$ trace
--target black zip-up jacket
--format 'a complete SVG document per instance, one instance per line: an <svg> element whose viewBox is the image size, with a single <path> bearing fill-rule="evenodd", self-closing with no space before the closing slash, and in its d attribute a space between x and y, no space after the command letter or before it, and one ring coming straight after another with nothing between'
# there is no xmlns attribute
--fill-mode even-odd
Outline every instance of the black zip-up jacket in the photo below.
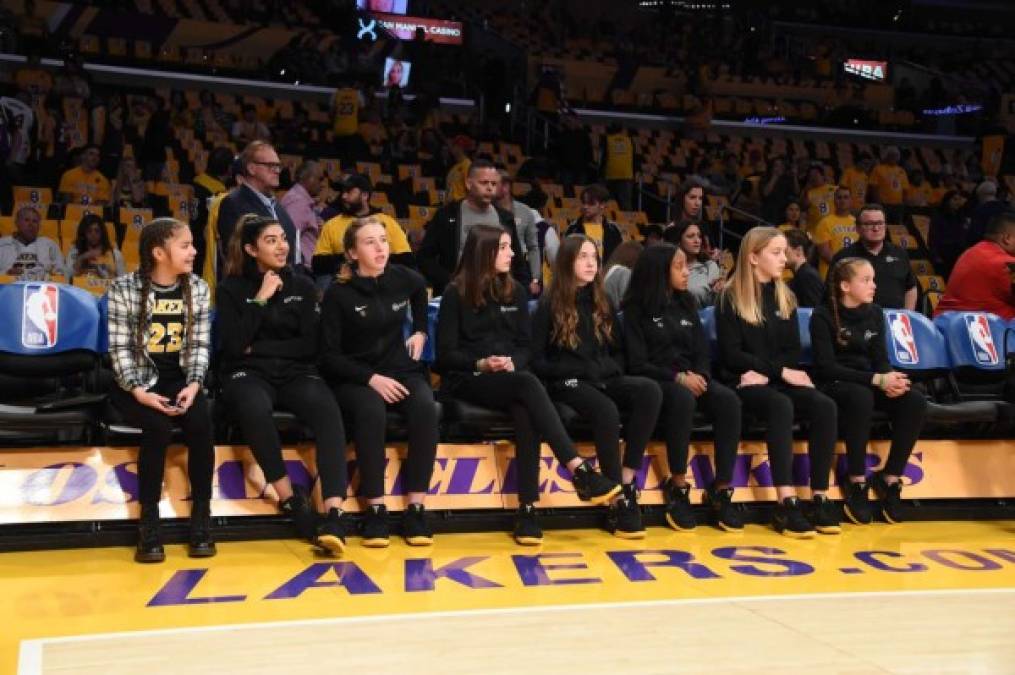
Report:
<svg viewBox="0 0 1015 675"><path fill-rule="evenodd" d="M322 342L321 367L324 374L333 381L366 384L374 374L397 378L404 375L425 373L421 363L411 359L406 348L403 327L411 307L413 332L427 333L427 301L426 282L420 274L403 266L389 264L381 275L375 278L355 276L345 282L335 282L328 288L322 303Z"/></svg>
<svg viewBox="0 0 1015 675"><path fill-rule="evenodd" d="M532 329L532 357L531 368L540 378L556 384L572 378L598 384L623 374L623 369L614 356L620 356L619 331L615 319L612 344L601 344L596 338L594 327L592 289L587 286L578 291L577 300L578 321L577 334L579 342L576 350L561 346L552 341L552 312L548 296L541 299L534 314Z"/></svg>
<svg viewBox="0 0 1015 675"><path fill-rule="evenodd" d="M883 311L877 304L867 304L852 308L847 308L839 304L838 311L841 333L847 344L843 347L836 338L837 332L831 308L826 305L815 308L811 318L810 329L816 379L822 384L840 381L871 385L874 373L886 373L892 370L887 354Z"/></svg>
<svg viewBox="0 0 1015 675"><path fill-rule="evenodd" d="M617 224L605 218L603 220L603 264L607 262L615 249L623 242L623 234ZM583 219L580 217L569 225L564 234L564 236L575 234L587 234L583 225Z"/></svg>
<svg viewBox="0 0 1015 675"><path fill-rule="evenodd" d="M797 304L801 307L819 307L827 297L825 290L825 284L817 271L809 263L805 263L795 271L793 278L787 283L797 298Z"/></svg>
<svg viewBox="0 0 1015 675"><path fill-rule="evenodd" d="M694 301L691 297L683 298L672 294L660 313L646 314L639 305L633 304L625 307L623 319L625 348L628 372L633 375L640 375L660 381L672 382L678 372L692 371L708 380L710 376L710 349L697 311L693 307Z"/></svg>
<svg viewBox="0 0 1015 675"><path fill-rule="evenodd" d="M489 298L483 306L477 309L468 308L455 284L448 285L442 298L438 318L436 370L445 377L445 381L475 372L475 361L490 356L511 356L516 372L527 369L530 359L530 327L527 292L518 282L514 280L512 302L506 304Z"/></svg>
<svg viewBox="0 0 1015 675"><path fill-rule="evenodd" d="M283 285L263 306L253 301L262 283L263 275L252 277L229 276L218 285L216 309L222 373L227 374L248 369L262 374L271 379L282 379L291 375L315 373L319 340L319 317L317 309L317 290L310 279L300 274L293 274L288 268L282 272Z"/></svg>
<svg viewBox="0 0 1015 675"><path fill-rule="evenodd" d="M721 378L724 382L734 385L739 384L739 376L751 369L769 378L771 384L778 384L781 380L781 372L783 368L799 369L800 353L800 341L796 309L785 319L778 317L774 281L762 285L763 322L757 326L749 324L737 315L732 303L729 299L721 297L716 307L716 326L720 358Z"/></svg>
<svg viewBox="0 0 1015 675"><path fill-rule="evenodd" d="M434 296L440 296L450 281L457 267L459 246L461 235L461 199L445 206L437 211L427 225L417 258L420 270L433 288ZM531 281L531 274L516 229L513 214L494 206L502 228L511 235L513 255L511 275L525 286Z"/></svg>

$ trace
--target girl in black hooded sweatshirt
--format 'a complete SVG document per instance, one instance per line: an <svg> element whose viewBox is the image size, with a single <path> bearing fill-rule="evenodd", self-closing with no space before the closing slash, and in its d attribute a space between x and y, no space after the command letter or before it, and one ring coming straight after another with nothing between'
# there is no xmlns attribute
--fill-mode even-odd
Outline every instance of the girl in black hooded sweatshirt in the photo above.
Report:
<svg viewBox="0 0 1015 675"><path fill-rule="evenodd" d="M345 535L342 508L347 490L344 431L339 408L316 367L319 329L316 288L308 278L293 274L285 265L290 246L278 221L252 214L241 218L231 238L226 277L216 289L224 404L239 426L267 480L279 496L282 511L291 517L299 533L336 555L344 553ZM281 441L271 415L275 405L289 410L312 429L316 443L316 459L326 517L318 524L306 492L291 483L283 461Z"/></svg>
<svg viewBox="0 0 1015 675"><path fill-rule="evenodd" d="M389 406L403 413L408 432L408 454L401 468L409 503L403 518L402 531L408 544L420 546L433 544L433 535L424 513L424 498L429 489L436 452L438 418L428 374L420 360L427 338L427 295L425 279L418 273L400 265L388 264L390 253L385 227L378 219L369 216L350 223L343 237L346 260L338 277L326 292L322 305L323 345L321 360L323 372L332 381L340 407L351 419L360 476L360 495L368 501L363 523L363 545L370 547L386 547L389 543L388 516L384 500L386 412ZM412 335L406 340L402 331L411 309Z"/></svg>
<svg viewBox="0 0 1015 675"><path fill-rule="evenodd" d="M882 470L873 474L870 483L880 501L880 513L890 523L901 522L901 476L923 426L927 404L924 396L912 388L907 375L892 369L886 353L883 311L873 303L875 287L873 267L865 259L846 258L837 262L829 272L829 301L813 311L810 327L816 375L820 388L838 403L841 430L847 453L848 484L843 487L845 514L855 524L870 524L873 514L868 498L867 466L866 462L872 415L875 408L888 414L893 429L889 454Z"/></svg>
<svg viewBox="0 0 1015 675"><path fill-rule="evenodd" d="M597 246L586 235L574 234L563 239L555 262L552 284L538 306L533 319L533 371L546 382L551 399L570 406L592 427L597 454L605 477L622 484L622 493L615 498L607 518L607 529L619 538L644 539L645 532L637 502L636 473L640 469L646 446L656 425L662 398L658 385L646 377L625 376L614 355L621 355L620 336L604 290ZM630 410L630 415L624 427L625 449L622 464L620 452L620 418L618 405Z"/></svg>
<svg viewBox="0 0 1015 675"><path fill-rule="evenodd" d="M480 224L472 227L467 237L458 270L442 296L438 326L437 351L438 368L442 375L442 389L456 397L487 407L508 411L514 421L519 505L513 537L521 545L535 545L542 542L542 532L533 507L537 500L540 468L540 439L545 438L560 463L572 471L576 491L581 499L597 504L605 503L620 491L620 486L599 473L579 457L541 382L528 370L530 358L530 333L527 291L511 275L512 248L510 235L500 227Z"/></svg>
<svg viewBox="0 0 1015 675"><path fill-rule="evenodd" d="M628 291L623 303L625 340L628 373L653 378L662 389L663 401L660 418L666 443L670 476L664 487L667 502L666 521L674 530L683 531L694 529L696 522L690 503L690 486L686 479L689 445L694 413L698 409L704 410L714 422L715 480L705 490L703 499L710 507L715 524L726 532L743 530L742 518L732 503L733 489L731 485L741 430L741 403L734 392L711 377L710 350L696 307L695 299L688 290L689 271L686 253L674 245L666 243L645 248L635 265Z"/></svg>

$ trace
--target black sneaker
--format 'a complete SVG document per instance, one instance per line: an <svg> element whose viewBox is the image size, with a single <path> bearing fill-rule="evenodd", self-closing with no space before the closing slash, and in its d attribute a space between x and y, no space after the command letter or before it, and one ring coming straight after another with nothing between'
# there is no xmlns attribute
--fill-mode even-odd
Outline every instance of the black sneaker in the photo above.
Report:
<svg viewBox="0 0 1015 675"><path fill-rule="evenodd" d="M211 517L209 500L193 501L190 519L190 529L188 545L188 556L194 558L203 558L215 556L217 552L215 544L211 534Z"/></svg>
<svg viewBox="0 0 1015 675"><path fill-rule="evenodd" d="M591 467L589 463L584 461L573 472L572 482L578 497L583 501L587 501L594 505L598 505L606 503L621 491L621 486L603 475Z"/></svg>
<svg viewBox="0 0 1015 675"><path fill-rule="evenodd" d="M403 531L403 535L409 545L416 546L426 546L434 544L434 539L432 531L427 523L424 506L421 504L410 504L404 514L402 527Z"/></svg>
<svg viewBox="0 0 1015 675"><path fill-rule="evenodd" d="M733 503L732 499L734 492L734 488L730 487L719 489L710 486L703 494L703 502L710 510L714 523L718 528L728 532L743 532L744 525L740 506Z"/></svg>
<svg viewBox="0 0 1015 675"><path fill-rule="evenodd" d="M812 505L812 522L816 531L823 534L841 534L841 528L837 505L824 495L819 494L813 496Z"/></svg>
<svg viewBox="0 0 1015 675"><path fill-rule="evenodd" d="M161 542L159 509L157 504L146 506L142 505L138 528L138 540L134 560L140 563L159 563L165 561L165 552Z"/></svg>
<svg viewBox="0 0 1015 675"><path fill-rule="evenodd" d="M316 534L316 515L302 486L292 485L293 495L281 503L280 509L292 522L296 531L302 539L313 540Z"/></svg>
<svg viewBox="0 0 1015 675"><path fill-rule="evenodd" d="M534 546L542 544L543 540L543 533L539 524L535 509L532 504L522 504L519 508L515 518L515 523L513 535L516 542L521 545Z"/></svg>
<svg viewBox="0 0 1015 675"><path fill-rule="evenodd" d="M384 548L390 546L389 533L388 512L385 504L370 504L364 514L362 525L362 542L363 546L374 548Z"/></svg>
<svg viewBox="0 0 1015 675"><path fill-rule="evenodd" d="M317 526L315 544L322 549L327 551L337 558L343 557L346 546L345 538L346 528L342 511L337 508L331 508Z"/></svg>
<svg viewBox="0 0 1015 675"><path fill-rule="evenodd" d="M803 539L814 538L815 530L802 512L798 498L794 497L788 497L776 505L773 517L773 526L776 531L788 537Z"/></svg>
<svg viewBox="0 0 1015 675"><path fill-rule="evenodd" d="M873 514L868 495L869 487L866 482L850 482L843 490L845 497L843 504L843 510L849 520L858 525L866 525L872 522Z"/></svg>
<svg viewBox="0 0 1015 675"><path fill-rule="evenodd" d="M901 495L902 485L900 480L890 484L885 480L882 472L878 472L873 475L871 483L874 491L880 502L880 510L883 517L888 523L895 524L903 522L902 513Z"/></svg>
<svg viewBox="0 0 1015 675"><path fill-rule="evenodd" d="M642 520L640 508L637 502L637 491L635 485L631 483L623 486L623 494L610 508L607 518L607 529L617 537L627 539L643 539L645 535L645 530Z"/></svg>
<svg viewBox="0 0 1015 675"><path fill-rule="evenodd" d="M664 489L666 504L665 518L670 527L678 531L694 531L697 523L689 499L690 486L677 487L670 478Z"/></svg>

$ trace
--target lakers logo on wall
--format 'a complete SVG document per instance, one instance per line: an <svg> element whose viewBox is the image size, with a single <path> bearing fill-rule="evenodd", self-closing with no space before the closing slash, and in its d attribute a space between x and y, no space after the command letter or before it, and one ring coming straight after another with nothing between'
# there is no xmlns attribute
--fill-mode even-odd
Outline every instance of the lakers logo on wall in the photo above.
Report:
<svg viewBox="0 0 1015 675"><path fill-rule="evenodd" d="M149 353L176 353L181 350L183 339L183 325L181 320L183 313L183 299L161 298L156 301L152 314L153 318L148 346ZM163 321L159 320L160 315L170 319Z"/></svg>

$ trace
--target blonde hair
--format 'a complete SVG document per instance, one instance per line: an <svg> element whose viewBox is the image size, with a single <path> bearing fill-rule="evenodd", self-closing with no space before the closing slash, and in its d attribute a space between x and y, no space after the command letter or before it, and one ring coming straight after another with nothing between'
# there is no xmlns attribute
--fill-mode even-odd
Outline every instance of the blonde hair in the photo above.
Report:
<svg viewBox="0 0 1015 675"><path fill-rule="evenodd" d="M764 323L761 283L757 279L750 261L750 255L759 253L769 245L772 240L785 237L781 231L773 227L755 227L748 231L742 240L735 268L719 299L720 304L730 303L739 317L749 324L757 326ZM797 301L793 293L780 277L773 279L779 318L788 319L797 306Z"/></svg>
<svg viewBox="0 0 1015 675"><path fill-rule="evenodd" d="M379 225L386 230L383 222L374 215L368 215L354 220L349 224L343 235L344 261L336 277L336 281L340 283L346 283L353 278L357 264L355 260L350 259L349 252L356 247L357 237L360 230L369 225Z"/></svg>

